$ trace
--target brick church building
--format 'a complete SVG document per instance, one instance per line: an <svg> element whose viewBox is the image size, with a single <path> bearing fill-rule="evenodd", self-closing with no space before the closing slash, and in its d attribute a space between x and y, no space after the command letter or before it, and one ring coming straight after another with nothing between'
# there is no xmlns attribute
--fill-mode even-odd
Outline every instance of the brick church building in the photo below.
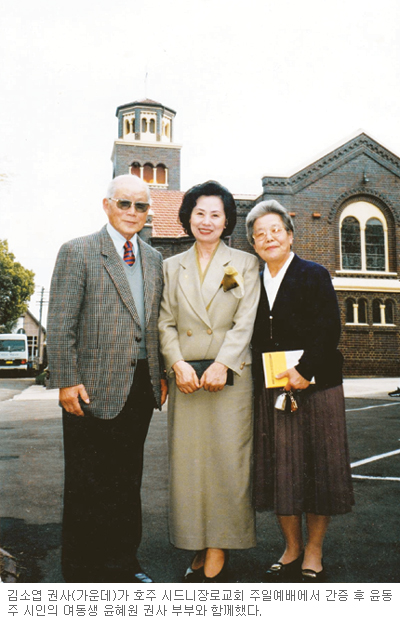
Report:
<svg viewBox="0 0 400 623"><path fill-rule="evenodd" d="M345 357L344 376L400 376L400 337L399 322L400 282L400 158L366 134L362 132L289 177L262 177L262 194L251 196L235 195L238 212L237 227L227 242L234 247L253 252L246 239L245 218L251 207L261 200L276 199L291 212L295 227L294 251L301 257L318 262L329 270L337 293L342 319L341 350ZM114 176L130 172L144 179L151 187L152 207L142 236L166 258L187 249L194 242L184 234L177 217L183 193L180 189L180 158L181 146L173 142L173 123L176 112L158 103L147 99L117 107L118 138L115 142L112 156Z"/></svg>

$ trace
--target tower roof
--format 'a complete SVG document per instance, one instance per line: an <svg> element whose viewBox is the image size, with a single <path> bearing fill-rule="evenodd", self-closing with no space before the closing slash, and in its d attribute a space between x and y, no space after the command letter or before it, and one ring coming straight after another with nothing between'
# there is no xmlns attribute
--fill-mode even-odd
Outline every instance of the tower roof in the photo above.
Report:
<svg viewBox="0 0 400 623"><path fill-rule="evenodd" d="M139 100L123 105L119 106L116 110L116 116L118 117L120 110L128 108L133 108L142 106L145 107L156 108L160 108L168 111L174 115L176 115L176 111L168 107L167 107L160 103L147 98L143 100Z"/></svg>

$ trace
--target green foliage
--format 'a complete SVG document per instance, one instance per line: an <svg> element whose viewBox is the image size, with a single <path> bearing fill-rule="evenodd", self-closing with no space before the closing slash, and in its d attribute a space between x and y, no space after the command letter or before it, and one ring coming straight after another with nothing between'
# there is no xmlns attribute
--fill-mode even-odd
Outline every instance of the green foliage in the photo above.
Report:
<svg viewBox="0 0 400 623"><path fill-rule="evenodd" d="M28 302L34 291L34 273L15 261L15 256L8 249L8 244L7 240L0 240L0 332L7 332L11 330L13 326L20 316L24 314L28 306Z"/></svg>

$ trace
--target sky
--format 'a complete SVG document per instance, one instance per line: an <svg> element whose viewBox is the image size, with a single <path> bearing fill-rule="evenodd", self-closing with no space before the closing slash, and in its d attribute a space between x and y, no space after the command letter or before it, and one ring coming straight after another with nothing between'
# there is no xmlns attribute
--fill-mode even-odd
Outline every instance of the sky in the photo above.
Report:
<svg viewBox="0 0 400 623"><path fill-rule="evenodd" d="M58 249L64 241L96 231L107 221L101 203L112 175L111 154L117 135L117 106L148 97L175 110L174 142L182 145L181 190L211 178L220 181L234 193L260 195L262 175L286 175L296 172L361 129L400 157L400 3L396 0L318 0L248 0L244 2L221 0L154 0L147 2L132 0L69 0L68 4L45 0L1 0L0 11L0 239L6 239L18 262L35 272L36 289L48 291ZM38 295L31 297L30 310L39 317Z"/></svg>

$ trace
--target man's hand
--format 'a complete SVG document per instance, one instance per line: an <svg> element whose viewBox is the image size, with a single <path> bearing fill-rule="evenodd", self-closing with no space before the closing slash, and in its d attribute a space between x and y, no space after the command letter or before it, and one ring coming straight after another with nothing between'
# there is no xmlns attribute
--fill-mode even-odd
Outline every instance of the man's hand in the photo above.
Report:
<svg viewBox="0 0 400 623"><path fill-rule="evenodd" d="M208 367L203 374L200 380L200 385L203 389L207 391L214 392L221 391L225 386L227 378L227 372L228 368L223 364L216 361Z"/></svg>
<svg viewBox="0 0 400 623"><path fill-rule="evenodd" d="M300 375L294 367L279 374L274 378L279 379L286 377L289 379L284 389L288 391L292 389L298 390L305 389L310 385L310 382Z"/></svg>
<svg viewBox="0 0 400 623"><path fill-rule="evenodd" d="M89 397L83 384L80 385L62 388L60 388L59 393L59 400L63 408L69 413L73 414L77 416L85 416L81 408L79 401L79 396L86 404L90 403Z"/></svg>
<svg viewBox="0 0 400 623"><path fill-rule="evenodd" d="M188 394L193 393L200 388L200 384L196 373L193 367L188 363L181 359L172 366L175 373L177 388L183 393Z"/></svg>
<svg viewBox="0 0 400 623"><path fill-rule="evenodd" d="M161 385L161 404L162 406L165 402L167 398L168 392L168 384L166 380L165 379L161 379L160 381Z"/></svg>

